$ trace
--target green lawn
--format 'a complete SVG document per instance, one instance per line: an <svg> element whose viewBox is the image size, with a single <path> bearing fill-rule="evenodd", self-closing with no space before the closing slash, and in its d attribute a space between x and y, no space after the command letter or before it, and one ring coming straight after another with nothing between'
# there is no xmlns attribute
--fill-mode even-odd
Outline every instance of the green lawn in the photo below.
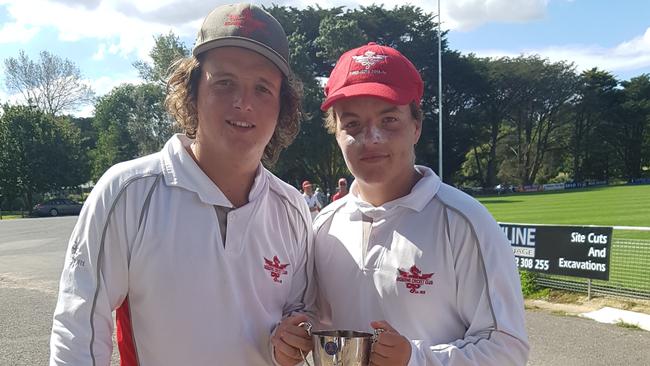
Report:
<svg viewBox="0 0 650 366"><path fill-rule="evenodd" d="M650 185L640 185L636 186L624 186L598 187L586 189L536 193L517 194L483 197L478 198L489 210L498 221L505 222L540 224L627 226L635 226L650 227ZM615 230L613 238L644 239L650 239L650 231L627 231Z"/></svg>

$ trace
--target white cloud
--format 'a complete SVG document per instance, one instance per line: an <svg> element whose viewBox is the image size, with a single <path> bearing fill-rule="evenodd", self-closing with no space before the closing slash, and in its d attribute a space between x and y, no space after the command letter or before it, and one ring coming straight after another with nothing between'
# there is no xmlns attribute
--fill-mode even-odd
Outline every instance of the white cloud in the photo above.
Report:
<svg viewBox="0 0 650 366"><path fill-rule="evenodd" d="M133 84L140 84L143 82L138 76L136 71L134 70L132 74L119 75L115 76L103 76L96 79L90 80L86 80L85 83L91 87L92 87L96 95L102 95L106 94L119 85L128 83Z"/></svg>
<svg viewBox="0 0 650 366"><path fill-rule="evenodd" d="M19 93L15 94L8 94L4 88L0 88L0 104L8 103L11 104L18 104L23 102L24 100L23 96Z"/></svg>
<svg viewBox="0 0 650 366"><path fill-rule="evenodd" d="M33 39L39 31L39 27L34 27L28 26L24 24L14 23L5 23L0 30L0 44L5 43L26 43Z"/></svg>
<svg viewBox="0 0 650 366"><path fill-rule="evenodd" d="M582 45L554 46L537 49L525 49L518 52L499 50L475 50L471 52L482 57L515 57L521 54L526 55L537 54L554 62L565 61L573 62L578 72L596 67L602 70L606 70L614 74L626 74L630 71L646 69L650 68L650 27L644 34L611 48L606 48L598 46Z"/></svg>
<svg viewBox="0 0 650 366"><path fill-rule="evenodd" d="M526 22L543 18L546 14L546 8L548 4L548 0L455 0L441 2L442 21L443 28L458 30L471 30L483 24L491 22Z"/></svg>
<svg viewBox="0 0 650 366"><path fill-rule="evenodd" d="M153 34L165 34L171 30L179 36L192 39L203 18L214 7L231 1L207 2L203 0L141 0L137 1L123 0L0 0L0 5L4 6L11 21L0 28L0 43L27 42L40 32L54 30L61 41L74 42L84 39L96 39L98 46L93 57L96 61L112 55L127 57L134 56L140 59L146 59L153 44ZM447 29L468 29L490 21L525 21L543 16L548 0L441 0L443 27ZM421 7L427 12L437 14L437 1L423 1L384 0L380 3L387 8L409 4ZM318 4L322 7L340 6L355 7L361 5L367 6L377 2L373 0L325 0ZM269 6L275 4L294 6L300 8L315 5L311 0L265 0L257 3Z"/></svg>
<svg viewBox="0 0 650 366"><path fill-rule="evenodd" d="M13 22L6 25L0 31L0 42L15 42L20 39L27 41L36 35L39 30L53 30L57 33L59 40L66 42L74 42L84 39L97 39L98 47L93 59L99 60L107 54L114 54L126 57L134 55L138 58L145 58L153 45L153 35L165 33L172 29L179 36L193 36L196 31L196 26L191 28L185 24L179 24L175 26L153 20L144 20L134 16L128 16L119 10L120 1L116 0L106 1L88 6L78 6L85 1L67 1L74 4L41 0L24 1L20 0L4 0L6 11ZM197 19L206 14L196 14Z"/></svg>

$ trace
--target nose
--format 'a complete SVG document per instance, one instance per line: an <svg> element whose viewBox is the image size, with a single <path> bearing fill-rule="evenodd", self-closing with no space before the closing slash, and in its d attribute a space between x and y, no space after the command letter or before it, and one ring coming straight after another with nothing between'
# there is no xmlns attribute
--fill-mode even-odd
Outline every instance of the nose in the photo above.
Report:
<svg viewBox="0 0 650 366"><path fill-rule="evenodd" d="M234 91L233 100L233 108L240 110L248 111L252 110L252 93L248 89L250 88L243 87L239 87Z"/></svg>
<svg viewBox="0 0 650 366"><path fill-rule="evenodd" d="M370 144L378 144L383 142L384 138L382 130L377 126L373 125L369 125L365 130L364 137L365 143Z"/></svg>

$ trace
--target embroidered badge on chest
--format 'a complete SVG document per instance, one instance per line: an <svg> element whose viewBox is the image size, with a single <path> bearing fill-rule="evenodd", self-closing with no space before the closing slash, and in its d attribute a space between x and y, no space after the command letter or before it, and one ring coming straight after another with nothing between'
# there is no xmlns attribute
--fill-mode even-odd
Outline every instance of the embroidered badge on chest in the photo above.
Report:
<svg viewBox="0 0 650 366"><path fill-rule="evenodd" d="M270 272L271 277L274 282L282 283L281 276L287 274L286 267L290 265L289 263L285 264L282 264L277 256L274 256L272 261L264 257L265 264L264 262L264 269Z"/></svg>
<svg viewBox="0 0 650 366"><path fill-rule="evenodd" d="M398 268L399 273L397 277L397 282L405 282L406 287L411 294L425 294L427 291L419 289L424 285L433 285L431 278L435 273L423 274L417 266L413 265L408 272Z"/></svg>

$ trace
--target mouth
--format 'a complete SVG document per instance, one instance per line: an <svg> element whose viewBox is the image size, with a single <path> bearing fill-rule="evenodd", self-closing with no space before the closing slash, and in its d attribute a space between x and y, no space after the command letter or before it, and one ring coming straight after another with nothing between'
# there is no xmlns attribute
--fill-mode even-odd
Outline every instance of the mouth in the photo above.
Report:
<svg viewBox="0 0 650 366"><path fill-rule="evenodd" d="M363 162L376 162L388 158L389 154L385 154L373 153L374 154L369 154L361 156L360 159Z"/></svg>
<svg viewBox="0 0 650 366"><path fill-rule="evenodd" d="M232 126L240 128L247 128L245 129L253 128L256 126L248 122L244 121L226 120L227 123Z"/></svg>

